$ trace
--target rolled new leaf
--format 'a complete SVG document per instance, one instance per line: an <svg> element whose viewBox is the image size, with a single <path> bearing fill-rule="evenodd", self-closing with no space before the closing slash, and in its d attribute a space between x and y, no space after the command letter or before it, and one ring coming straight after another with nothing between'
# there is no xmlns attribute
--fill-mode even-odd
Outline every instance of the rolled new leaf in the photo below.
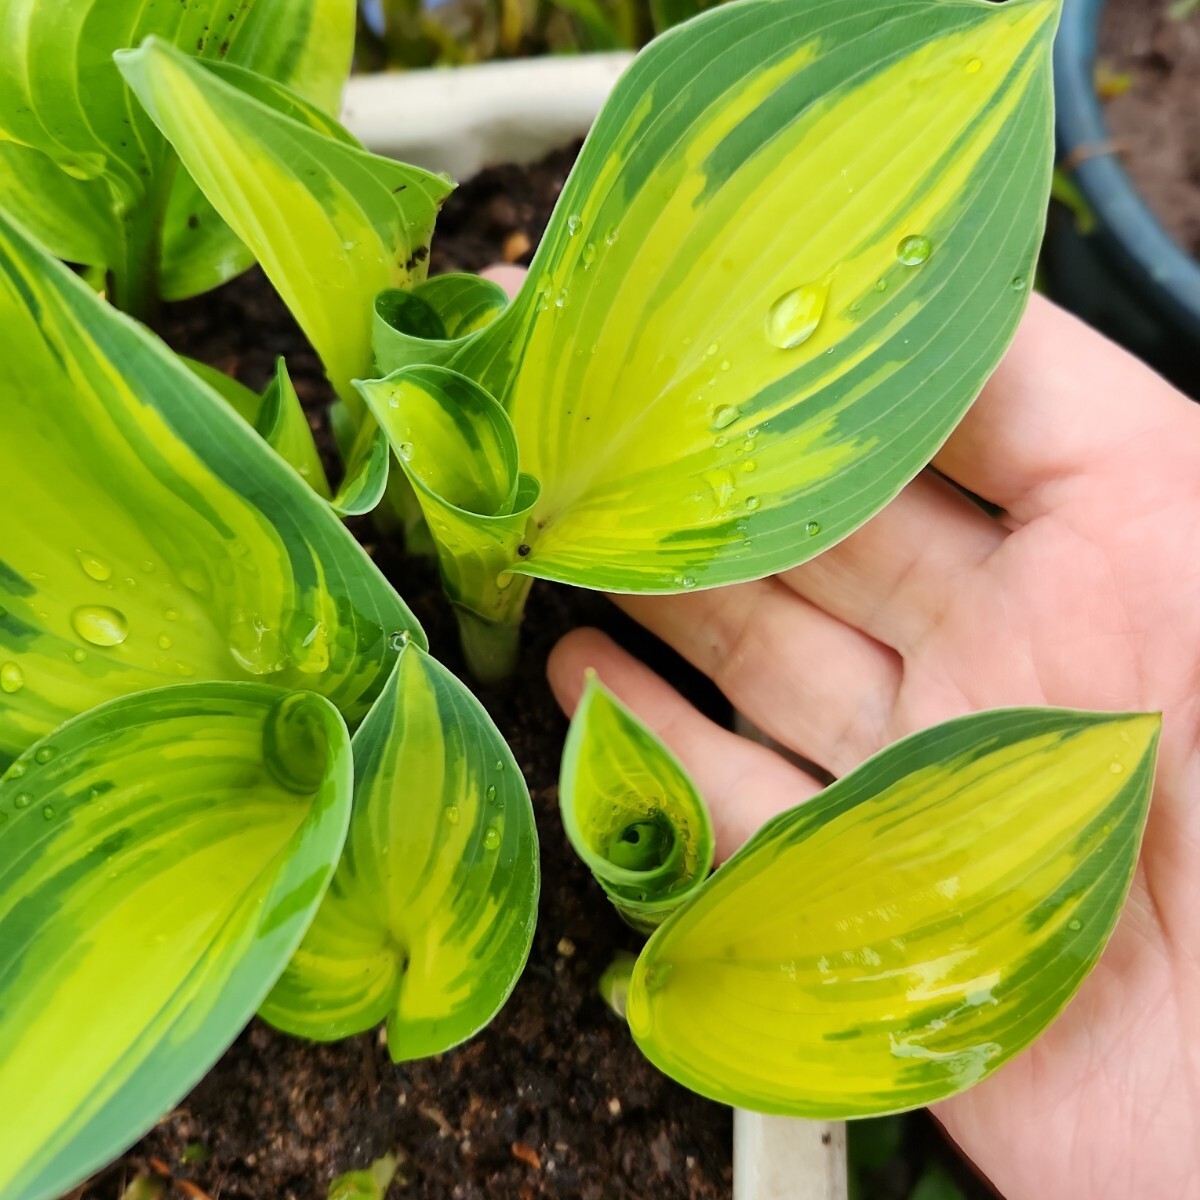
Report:
<svg viewBox="0 0 1200 1200"><path fill-rule="evenodd" d="M442 177L367 153L342 129L278 87L266 89L243 76L210 69L158 39L149 39L138 49L116 55L125 79L212 205L252 251L315 348L340 396L356 410L360 405L349 381L370 374L373 301L384 288L407 286L424 278L434 217L452 186Z"/></svg>
<svg viewBox="0 0 1200 1200"><path fill-rule="evenodd" d="M627 999L628 1023L641 1049L660 1069L697 1092L745 1108L824 1119L877 1115L933 1103L981 1081L1038 1037L1067 1003L1104 950L1131 884L1149 804L1160 721L1158 717L1024 709L978 713L920 733L889 748L808 802L771 820L654 934L637 961Z"/></svg>
<svg viewBox="0 0 1200 1200"><path fill-rule="evenodd" d="M368 406L386 435L417 498L437 548L444 586L455 606L467 661L477 677L488 681L508 675L515 661L519 624L532 580L509 569L528 551L531 537L530 512L537 498L537 483L517 471L518 452L509 417L495 400L471 380L438 366L403 368L384 379L358 384Z"/></svg>
<svg viewBox="0 0 1200 1200"><path fill-rule="evenodd" d="M508 296L498 284L478 276L452 273L426 280L409 290L391 289L380 294L375 301L374 346L376 370L382 375L410 365L440 365L452 358L465 339L487 327L508 305Z"/></svg>
<svg viewBox="0 0 1200 1200"><path fill-rule="evenodd" d="M108 56L153 34L197 57L243 68L292 87L324 110L335 111L349 66L354 34L354 6L343 0L191 0L184 5L114 3L109 0L73 0L70 4L20 3L5 6L5 37L0 45L0 204L28 219L35 231L58 256L111 272L113 297L124 307L149 308L159 293L177 299L210 289L248 267L253 257L203 198L146 115L131 103L126 85Z"/></svg>
<svg viewBox="0 0 1200 1200"><path fill-rule="evenodd" d="M311 693L288 693L260 684L218 682L182 685L114 700L62 726L19 758L0 780L0 1104L0 1200L50 1200L65 1193L135 1140L188 1092L247 1022L288 961L318 905L340 856L351 808L352 762L347 728L329 701Z"/></svg>
<svg viewBox="0 0 1200 1200"><path fill-rule="evenodd" d="M15 224L0 214L0 327L21 353L0 356L0 400L6 428L0 443L0 695L0 767L63 721L112 697L192 679L259 679L328 696L353 724L360 720L390 674L400 633L423 638L415 618L330 510L227 405L145 330L98 300L78 278L45 255Z"/></svg>
<svg viewBox="0 0 1200 1200"><path fill-rule="evenodd" d="M669 750L591 674L570 725L564 750L559 793L562 818L569 840L623 917L635 928L649 933L695 894L713 868L714 840L709 813L694 784Z"/></svg>
<svg viewBox="0 0 1200 1200"><path fill-rule="evenodd" d="M454 344L431 341L428 359L473 379L508 410L519 449L519 470L540 482L526 554L510 565L518 573L625 593L679 592L766 576L817 555L876 513L926 464L965 412L1004 353L1025 307L1044 221L1053 152L1049 58L1059 0L840 0L749 0L712 9L646 48L618 84L586 141L519 295L487 328ZM418 349L377 327L377 354L391 366L419 362Z"/></svg>
<svg viewBox="0 0 1200 1200"><path fill-rule="evenodd" d="M398 1062L440 1053L470 1037L490 1021L510 993L527 959L535 923L538 889L537 841L529 795L513 756L468 689L415 645L406 647L388 686L354 737L355 797L347 848L332 885L299 950L262 1008L262 1016L287 1032L325 1041L368 1030L385 1020L391 1057Z"/></svg>

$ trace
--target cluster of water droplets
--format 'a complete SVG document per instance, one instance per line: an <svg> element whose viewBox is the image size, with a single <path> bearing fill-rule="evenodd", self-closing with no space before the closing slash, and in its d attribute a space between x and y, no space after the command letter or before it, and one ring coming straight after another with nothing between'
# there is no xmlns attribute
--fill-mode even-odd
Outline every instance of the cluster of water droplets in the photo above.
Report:
<svg viewBox="0 0 1200 1200"><path fill-rule="evenodd" d="M502 823L497 820L489 822L483 830L481 841L485 851L495 851L499 849L503 841ZM483 794L487 806L497 812L497 819L503 813L504 802L496 783L488 783ZM462 810L457 803L449 803L443 811L444 818L450 826L460 826L462 819ZM506 769L506 763L501 759L497 759L494 764L495 773L503 773Z"/></svg>
<svg viewBox="0 0 1200 1200"><path fill-rule="evenodd" d="M38 748L33 757L35 768L49 763L57 756L57 748L49 743ZM23 812L31 807L34 802L34 795L31 791L21 790L13 797L13 807L16 812ZM6 782L23 779L29 775L29 767L27 761L19 761L10 767L4 778ZM55 817L57 811L52 804L45 804L41 810L42 817L48 821ZM0 825L7 821L7 814L0 810Z"/></svg>
<svg viewBox="0 0 1200 1200"><path fill-rule="evenodd" d="M537 311L546 312L552 308L561 311L567 308L570 298L570 287L564 284L556 289L551 274L545 273L539 278L536 305ZM619 241L619 231L614 227L608 229L601 240L590 237L584 240L578 252L577 269L587 273L597 264L604 248L612 248ZM573 239L579 236L583 229L583 218L578 214L573 213L568 215L566 224L569 236ZM576 349L576 356L582 356L582 349Z"/></svg>
<svg viewBox="0 0 1200 1200"><path fill-rule="evenodd" d="M769 343L780 350L794 350L808 343L820 327L828 309L832 280L832 274L819 281L808 282L788 290L777 297L769 307L765 319L765 334ZM905 268L918 268L930 260L934 249L931 239L923 233L911 233L902 238L895 249L896 261ZM878 293L886 292L889 286L888 277L880 276L873 288ZM861 312L862 300L854 300L849 307L850 314Z"/></svg>

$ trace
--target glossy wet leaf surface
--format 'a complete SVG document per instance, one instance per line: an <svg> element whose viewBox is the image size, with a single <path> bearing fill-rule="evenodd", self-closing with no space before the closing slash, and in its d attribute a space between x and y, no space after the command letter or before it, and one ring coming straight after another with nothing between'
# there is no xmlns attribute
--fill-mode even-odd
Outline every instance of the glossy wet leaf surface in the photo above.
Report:
<svg viewBox="0 0 1200 1200"><path fill-rule="evenodd" d="M324 892L339 857L351 807L352 765L348 733L332 704L311 693L288 693L256 683L187 684L115 700L65 725L14 762L0 780L0 1102L0 1196L5 1200L53 1200L125 1148L195 1084L245 1024L292 954Z"/></svg>
<svg viewBox="0 0 1200 1200"><path fill-rule="evenodd" d="M878 511L930 458L972 402L1008 344L1024 308L1045 214L1052 159L1050 46L1059 8L1055 0L756 0L714 9L649 46L618 85L583 148L520 294L485 330L454 345L418 342L429 323L394 312L376 347L388 367L434 361L472 378L503 405L512 420L521 471L540 482L528 552L515 571L619 592L676 592L760 577L813 557Z"/></svg>
<svg viewBox="0 0 1200 1200"><path fill-rule="evenodd" d="M1094 965L1114 927L1133 874L1150 798L1159 718L1026 709L975 714L915 735L884 751L816 797L772 820L714 875L695 900L661 925L638 959L628 997L629 1028L651 1061L685 1085L724 1102L767 1111L822 1118L874 1115L932 1103L976 1083L1032 1042L1056 1016Z"/></svg>
<svg viewBox="0 0 1200 1200"><path fill-rule="evenodd" d="M0 444L0 510L7 515L0 555L0 765L68 718L114 696L188 680L259 678L287 688L308 688L331 697L351 723L359 721L383 685L397 654L390 638L399 631L422 637L413 616L322 499L156 339L100 302L77 278L47 258L0 215L0 324L21 353L0 359L0 398L7 423Z"/></svg>

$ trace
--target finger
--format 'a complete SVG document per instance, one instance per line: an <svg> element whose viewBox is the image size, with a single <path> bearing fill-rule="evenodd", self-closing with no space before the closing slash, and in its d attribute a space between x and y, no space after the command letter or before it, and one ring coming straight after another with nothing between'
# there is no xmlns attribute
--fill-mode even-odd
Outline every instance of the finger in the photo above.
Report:
<svg viewBox="0 0 1200 1200"><path fill-rule="evenodd" d="M510 264L492 264L479 272L480 276L500 285L508 295L510 299L515 297L521 286L527 273L527 268Z"/></svg>
<svg viewBox="0 0 1200 1200"><path fill-rule="evenodd" d="M777 577L794 592L841 621L907 656L936 627L948 602L965 576L978 569L1005 540L1006 531L945 481L927 472L907 487L888 507L849 537L814 560Z"/></svg>
<svg viewBox="0 0 1200 1200"><path fill-rule="evenodd" d="M589 668L665 742L690 774L711 810L719 860L726 858L768 818L811 797L821 789L819 783L766 748L732 733L704 717L668 684L597 630L583 628L563 637L550 656L547 671L555 696L568 715L573 712L583 688L585 675Z"/></svg>
<svg viewBox="0 0 1200 1200"><path fill-rule="evenodd" d="M934 461L938 469L969 490L1012 512L1022 522L1053 509L1065 487L1115 461L1125 461L1130 448L1151 439L1184 415L1194 420L1188 400L1137 360L1045 299L1035 295L1013 344L982 393Z"/></svg>
<svg viewBox="0 0 1200 1200"><path fill-rule="evenodd" d="M670 597L620 596L612 598L622 608L713 679L736 708L760 730L803 757L839 776L885 744L903 668L895 652L824 612L774 579Z"/></svg>

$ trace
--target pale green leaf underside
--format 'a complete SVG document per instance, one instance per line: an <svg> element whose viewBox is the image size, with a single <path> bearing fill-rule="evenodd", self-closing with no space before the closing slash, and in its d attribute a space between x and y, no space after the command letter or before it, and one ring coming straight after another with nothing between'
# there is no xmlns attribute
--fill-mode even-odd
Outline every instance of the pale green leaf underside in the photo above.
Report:
<svg viewBox="0 0 1200 1200"><path fill-rule="evenodd" d="M708 811L690 778L667 748L592 675L571 721L563 756L558 796L564 827L573 846L617 908L632 926L648 933L691 896L711 871L715 843Z"/></svg>
<svg viewBox="0 0 1200 1200"><path fill-rule="evenodd" d="M160 41L150 40L139 49L117 55L121 72L209 201L252 251L316 349L341 397L358 406L349 381L370 374L373 303L378 292L423 280L434 218L451 185L438 176L367 153L349 140L298 118L299 107L285 113Z"/></svg>
<svg viewBox="0 0 1200 1200"><path fill-rule="evenodd" d="M189 1091L246 1023L297 945L332 875L342 846L351 808L352 762L348 734L335 709L321 697L258 685L223 683L186 684L112 701L66 724L15 762L0 781L0 1105L0 1200L53 1200L125 1148Z"/></svg>
<svg viewBox="0 0 1200 1200"><path fill-rule="evenodd" d="M397 1062L443 1052L478 1031L494 1016L514 986L528 955L535 923L538 888L537 840L528 792L512 754L465 686L416 647L404 649L392 680L354 737L355 785L354 811L345 852L334 881L302 945L261 1011L264 1017L290 1033L325 1040L360 1032L387 1020L390 1054Z"/></svg>
<svg viewBox="0 0 1200 1200"><path fill-rule="evenodd" d="M22 157L19 191L0 186L0 202L16 213L54 214L58 232L46 242L56 253L93 266L114 266L123 256L126 229L164 207L159 284L164 295L177 299L211 288L249 265L250 256L197 193L186 174L175 172L173 156L128 92L109 56L154 34L204 59L237 64L289 85L328 111L335 110L348 69L354 33L353 0L191 0L186 4L131 4L118 0L71 0L70 4L31 0L11 0L0 15L0 138L47 155L50 167Z"/></svg>
<svg viewBox="0 0 1200 1200"><path fill-rule="evenodd" d="M1045 214L1052 155L1050 48L1058 0L750 0L712 10L647 47L620 82L583 148L520 295L486 330L447 349L434 340L426 358L474 379L507 407L520 449L520 470L541 481L531 553L515 569L532 575L616 591L671 592L761 577L807 559L835 543L884 505L933 455L994 369L1024 309ZM420 350L379 331L378 352L389 368L422 361Z"/></svg>
<svg viewBox="0 0 1200 1200"><path fill-rule="evenodd" d="M1133 875L1150 797L1159 718L1024 709L975 714L911 737L886 750L815 798L770 821L655 933L639 958L628 995L627 1019L641 1049L663 1071L704 1095L744 1107L816 1118L874 1115L932 1103L976 1083L1031 1043L1060 1012L1096 961L1115 924Z"/></svg>
<svg viewBox="0 0 1200 1200"><path fill-rule="evenodd" d="M0 442L0 507L6 529L0 552L0 765L65 720L111 697L188 679L264 679L283 687L320 691L356 723L383 685L396 655L390 638L400 630L423 638L414 617L330 510L224 403L142 328L111 310L0 215L0 324L19 353L0 358L0 395L6 431Z"/></svg>

